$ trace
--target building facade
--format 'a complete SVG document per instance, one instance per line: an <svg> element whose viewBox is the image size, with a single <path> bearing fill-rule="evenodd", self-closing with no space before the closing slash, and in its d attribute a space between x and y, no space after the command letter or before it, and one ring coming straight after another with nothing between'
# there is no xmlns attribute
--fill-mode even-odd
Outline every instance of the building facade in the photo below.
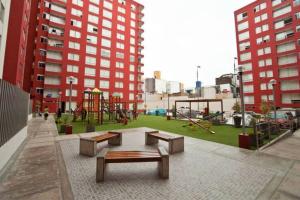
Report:
<svg viewBox="0 0 300 200"><path fill-rule="evenodd" d="M22 1L16 0L11 0L11 2L8 31L5 57L4 64L3 79L20 88L23 88L23 85L25 66L26 51L29 21L31 4L31 0L26 0Z"/></svg>
<svg viewBox="0 0 300 200"><path fill-rule="evenodd" d="M143 6L132 0L43 0L39 0L39 9L38 18L32 23L36 23L37 31L35 41L36 43L34 55L31 96L34 100L35 105L39 104L43 107L49 107L50 112L55 112L59 106L64 110L69 108L69 96L71 96L71 106L73 110L82 102L84 90L89 89L98 88L104 93L104 97L107 98L114 93L118 93L125 102L139 102L139 106L142 108L142 89L143 85L142 78L143 39Z"/></svg>
<svg viewBox="0 0 300 200"><path fill-rule="evenodd" d="M8 25L9 17L10 10L11 0L0 0L0 39L0 79L2 79L3 78L4 62L6 46L7 36Z"/></svg>
<svg viewBox="0 0 300 200"><path fill-rule="evenodd" d="M236 11L235 12L236 35L239 65L243 66L243 81L246 109L258 112L260 111L260 106L262 101L268 101L272 102L275 100L276 107L285 108L299 108L300 104L296 101L300 99L300 75L299 77L300 64L300 0L258 0ZM273 86L271 82L272 79L276 81L274 88L275 98L273 95Z"/></svg>

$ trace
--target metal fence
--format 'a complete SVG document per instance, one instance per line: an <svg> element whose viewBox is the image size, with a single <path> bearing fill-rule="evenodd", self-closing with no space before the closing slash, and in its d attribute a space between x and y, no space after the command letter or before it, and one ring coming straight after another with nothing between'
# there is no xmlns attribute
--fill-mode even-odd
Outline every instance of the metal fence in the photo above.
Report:
<svg viewBox="0 0 300 200"><path fill-rule="evenodd" d="M3 145L14 136L22 129L27 125L27 122L29 110L29 94L16 87L9 83L1 79L0 80L0 147Z"/></svg>

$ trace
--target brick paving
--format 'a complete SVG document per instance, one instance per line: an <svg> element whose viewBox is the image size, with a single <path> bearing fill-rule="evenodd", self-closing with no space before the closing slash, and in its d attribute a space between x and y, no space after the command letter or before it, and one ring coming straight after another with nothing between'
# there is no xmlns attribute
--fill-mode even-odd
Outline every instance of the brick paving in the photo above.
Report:
<svg viewBox="0 0 300 200"><path fill-rule="evenodd" d="M279 167L265 169L268 163L264 163L260 166L253 163L252 165L250 157L256 158L253 152L248 151L213 143L190 138L185 138L185 152L170 156L170 180L159 180L157 173L157 164L151 163L109 164L104 183L96 183L95 179L96 167L96 158L91 158L79 155L79 138L70 140L62 140L60 143L65 161L75 199L118 199L122 200L133 199L238 199L256 199L262 191L275 176L285 170ZM149 130L145 128L124 130L123 139L123 145L114 149L138 149L153 148L144 146L144 131ZM99 144L99 148L107 147L107 144ZM166 143L162 142L158 144L166 147Z"/></svg>
<svg viewBox="0 0 300 200"><path fill-rule="evenodd" d="M46 121L40 118L36 118L29 123L28 138L16 156L12 159L7 170L0 178L0 200L20 199L39 200L61 200L120 199L124 200L139 199L211 199L215 200L222 199L280 199L289 200L300 199L299 187L300 183L300 164L298 150L293 148L300 146L299 132L292 137L270 147L263 152L255 152L206 141L185 137L185 152L170 156L170 180L163 180L158 178L156 163L150 163L110 164L106 172L106 178L104 183L96 183L95 179L96 163L96 158L91 158L79 155L79 137L85 137L100 134L94 133L65 136L58 136L55 124L52 118ZM156 147L145 146L144 133L148 128L123 130L123 145L115 149L151 149ZM99 149L108 147L107 143L98 145ZM160 142L159 145L167 147L165 142Z"/></svg>
<svg viewBox="0 0 300 200"><path fill-rule="evenodd" d="M55 139L57 132L53 118L50 117L50 119L46 121L41 118L37 118L29 122L28 133L28 137L24 144L20 153L10 165L6 173L1 177L0 186L0 199L3 200L22 199L31 200L49 199L53 200L68 199L73 199L72 193L68 185L68 181L64 170L64 165L60 165L62 160L60 154L60 147L56 144Z"/></svg>

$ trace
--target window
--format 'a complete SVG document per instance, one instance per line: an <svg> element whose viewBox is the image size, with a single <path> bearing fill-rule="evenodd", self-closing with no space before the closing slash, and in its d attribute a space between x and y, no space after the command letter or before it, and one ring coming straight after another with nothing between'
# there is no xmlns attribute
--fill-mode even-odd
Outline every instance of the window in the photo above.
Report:
<svg viewBox="0 0 300 200"><path fill-rule="evenodd" d="M266 8L266 3L264 3L266 2L262 3L258 5L254 8L254 12L257 12L262 10Z"/></svg>
<svg viewBox="0 0 300 200"><path fill-rule="evenodd" d="M295 42L288 42L290 43L285 43L277 46L277 53L281 53L294 50L296 49L296 46Z"/></svg>
<svg viewBox="0 0 300 200"><path fill-rule="evenodd" d="M244 89L243 87L244 90L242 90L246 93L253 93L254 89L253 85L244 85Z"/></svg>
<svg viewBox="0 0 300 200"><path fill-rule="evenodd" d="M103 18L102 25L103 27L110 28L112 27L112 22L108 20L104 19Z"/></svg>
<svg viewBox="0 0 300 200"><path fill-rule="evenodd" d="M86 53L96 55L97 53L97 48L92 46L87 45L86 48Z"/></svg>
<svg viewBox="0 0 300 200"><path fill-rule="evenodd" d="M92 33L96 33L94 34L98 33L98 27L94 26L90 24L88 24L87 28L88 32Z"/></svg>
<svg viewBox="0 0 300 200"><path fill-rule="evenodd" d="M247 63L242 65L243 67L243 71L251 71L252 69L252 63Z"/></svg>
<svg viewBox="0 0 300 200"><path fill-rule="evenodd" d="M71 14L75 16L81 17L82 15L82 11L72 8L71 10Z"/></svg>
<svg viewBox="0 0 300 200"><path fill-rule="evenodd" d="M75 27L81 28L82 26L82 22L77 20L71 19L71 25Z"/></svg>
<svg viewBox="0 0 300 200"><path fill-rule="evenodd" d="M247 12L243 12L245 13L242 13L238 15L237 16L237 20L238 22L243 20L247 18L248 17L248 13Z"/></svg>
<svg viewBox="0 0 300 200"><path fill-rule="evenodd" d="M81 0L72 0L72 4L82 7L83 5L83 1Z"/></svg>
<svg viewBox="0 0 300 200"><path fill-rule="evenodd" d="M106 70L100 70L100 77L103 78L110 78L110 71Z"/></svg>
<svg viewBox="0 0 300 200"><path fill-rule="evenodd" d="M104 10L103 11L103 16L107 18L112 19L112 13L110 11Z"/></svg>
<svg viewBox="0 0 300 200"><path fill-rule="evenodd" d="M109 89L109 84L110 86L109 81L107 81L101 80L99 86L100 84L100 88L105 89Z"/></svg>
<svg viewBox="0 0 300 200"><path fill-rule="evenodd" d="M125 17L119 15L117 18L120 22L125 22Z"/></svg>
<svg viewBox="0 0 300 200"><path fill-rule="evenodd" d="M134 91L134 84L130 83L129 85L129 89L130 91Z"/></svg>
<svg viewBox="0 0 300 200"><path fill-rule="evenodd" d="M124 49L124 44L122 43L117 42L116 47L120 49Z"/></svg>
<svg viewBox="0 0 300 200"><path fill-rule="evenodd" d="M85 63L86 64L95 66L96 64L96 58L88 56L86 56Z"/></svg>
<svg viewBox="0 0 300 200"><path fill-rule="evenodd" d="M300 89L299 80L292 80L290 81L281 81L281 90L283 91L298 90Z"/></svg>
<svg viewBox="0 0 300 200"><path fill-rule="evenodd" d="M88 76L95 76L96 74L96 69L92 68L85 67L85 75Z"/></svg>
<svg viewBox="0 0 300 200"><path fill-rule="evenodd" d="M115 75L116 78L124 78L124 73L122 72L116 72Z"/></svg>
<svg viewBox="0 0 300 200"><path fill-rule="evenodd" d="M98 7L91 4L89 6L89 12L96 14L99 14L99 8Z"/></svg>
<svg viewBox="0 0 300 200"><path fill-rule="evenodd" d="M98 24L99 18L97 16L91 15L89 13L88 17L88 21L93 23Z"/></svg>
<svg viewBox="0 0 300 200"><path fill-rule="evenodd" d="M253 80L253 75L251 74L243 74L243 82L252 82Z"/></svg>
<svg viewBox="0 0 300 200"><path fill-rule="evenodd" d="M123 59L124 59L124 53L118 52L116 52L116 58Z"/></svg>
<svg viewBox="0 0 300 200"><path fill-rule="evenodd" d="M243 61L250 60L251 58L251 52L247 52L249 53L244 53L240 55L240 60Z"/></svg>
<svg viewBox="0 0 300 200"><path fill-rule="evenodd" d="M289 55L285 56L279 57L278 62L279 65L285 65L297 63L297 55Z"/></svg>
<svg viewBox="0 0 300 200"><path fill-rule="evenodd" d="M294 67L292 68L288 68L280 69L279 73L279 77L282 78L293 77L297 77L299 76L299 72L297 68L298 67Z"/></svg>
<svg viewBox="0 0 300 200"><path fill-rule="evenodd" d="M121 31L125 31L125 26L118 24L117 25L117 29Z"/></svg>
<svg viewBox="0 0 300 200"><path fill-rule="evenodd" d="M135 79L135 78L134 74L130 74L129 79L130 81L134 81Z"/></svg>
<svg viewBox="0 0 300 200"><path fill-rule="evenodd" d="M72 97L77 97L77 90L73 89L72 90ZM65 96L69 97L70 95L70 90L68 89L66 89Z"/></svg>
<svg viewBox="0 0 300 200"><path fill-rule="evenodd" d="M81 33L77 31L71 30L70 31L70 36L76 38L80 38L81 37Z"/></svg>
<svg viewBox="0 0 300 200"><path fill-rule="evenodd" d="M249 28L249 22L248 21L238 24L238 31L241 31Z"/></svg>
<svg viewBox="0 0 300 200"><path fill-rule="evenodd" d="M125 36L123 34L117 33L117 39L124 40L125 40Z"/></svg>
<svg viewBox="0 0 300 200"><path fill-rule="evenodd" d="M267 48L262 48L257 51L258 56L265 55L266 54L270 54L271 52L271 48L269 47L265 47Z"/></svg>
<svg viewBox="0 0 300 200"><path fill-rule="evenodd" d="M106 37L110 37L109 38L111 37L111 31L106 29L102 29L102 35Z"/></svg>
<svg viewBox="0 0 300 200"><path fill-rule="evenodd" d="M102 57L106 57L109 58L111 53L110 54L110 50L105 49L101 49L101 55Z"/></svg>
<svg viewBox="0 0 300 200"><path fill-rule="evenodd" d="M281 8L273 12L273 16L274 18L288 13L291 12L291 7L289 4L288 6Z"/></svg>
<svg viewBox="0 0 300 200"><path fill-rule="evenodd" d="M263 60L259 60L259 67L263 67L272 65L272 59L261 59Z"/></svg>
<svg viewBox="0 0 300 200"><path fill-rule="evenodd" d="M111 47L111 41L106 39L102 39L102 46L107 47Z"/></svg>
<svg viewBox="0 0 300 200"><path fill-rule="evenodd" d="M286 31L279 33L276 34L276 41L284 40L284 39L294 36L294 31L293 30L290 30Z"/></svg>
<svg viewBox="0 0 300 200"><path fill-rule="evenodd" d="M105 4L103 4L104 8L106 8L112 10L113 6L112 3L111 3L107 1L102 2Z"/></svg>
<svg viewBox="0 0 300 200"><path fill-rule="evenodd" d="M75 42L69 42L69 48L73 49L80 50L80 44Z"/></svg>
<svg viewBox="0 0 300 200"><path fill-rule="evenodd" d="M110 61L109 60L101 59L101 64L100 62L101 67L104 67L109 68L110 66Z"/></svg>
<svg viewBox="0 0 300 200"><path fill-rule="evenodd" d="M249 36L249 31L239 34L238 39L239 37L239 41L243 41L244 40L249 39L250 35Z"/></svg>
<svg viewBox="0 0 300 200"><path fill-rule="evenodd" d="M93 79L84 79L84 87L89 87L94 88L95 86L95 80Z"/></svg>
<svg viewBox="0 0 300 200"><path fill-rule="evenodd" d="M250 49L250 41L246 42L244 42L239 44L240 51L244 51L245 50Z"/></svg>
<svg viewBox="0 0 300 200"><path fill-rule="evenodd" d="M95 36L87 35L87 42L91 44L97 44L97 37Z"/></svg>
<svg viewBox="0 0 300 200"><path fill-rule="evenodd" d="M120 62L116 62L116 68L124 68L124 63Z"/></svg>
<svg viewBox="0 0 300 200"><path fill-rule="evenodd" d="M245 104L254 104L254 96L245 96L244 99Z"/></svg>
<svg viewBox="0 0 300 200"><path fill-rule="evenodd" d="M74 54L70 53L68 55L68 60L79 61L80 57L78 54Z"/></svg>
<svg viewBox="0 0 300 200"><path fill-rule="evenodd" d="M115 82L115 88L123 88L123 82Z"/></svg>
<svg viewBox="0 0 300 200"><path fill-rule="evenodd" d="M126 10L124 8L120 7L118 7L118 11L121 13L125 14L126 12Z"/></svg>
<svg viewBox="0 0 300 200"><path fill-rule="evenodd" d="M260 22L268 19L268 15L266 12L265 14L257 16L256 18L255 16L255 23L259 23Z"/></svg>
<svg viewBox="0 0 300 200"><path fill-rule="evenodd" d="M67 65L67 72L78 73L79 71L79 67L74 65Z"/></svg>

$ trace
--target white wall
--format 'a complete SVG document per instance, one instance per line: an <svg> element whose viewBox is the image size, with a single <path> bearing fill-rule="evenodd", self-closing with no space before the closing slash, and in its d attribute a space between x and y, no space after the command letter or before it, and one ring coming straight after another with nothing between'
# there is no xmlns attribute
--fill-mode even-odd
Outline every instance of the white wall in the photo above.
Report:
<svg viewBox="0 0 300 200"><path fill-rule="evenodd" d="M0 46L0 77L2 80L3 76L3 71L4 59L6 46L7 34L8 25L9 15L11 0L0 0L0 2L4 7L5 8L4 12L4 19L2 22L0 19L0 33L1 37Z"/></svg>
<svg viewBox="0 0 300 200"><path fill-rule="evenodd" d="M0 153L1 157L0 162L0 171L3 169L9 160L18 149L22 143L23 143L27 136L27 129L28 127L26 126L21 130L12 138L0 148Z"/></svg>
<svg viewBox="0 0 300 200"><path fill-rule="evenodd" d="M146 98L147 99L143 101L147 104L147 110L151 109L162 108L167 109L168 107L168 98L165 96L157 94L147 94ZM227 99L223 99L223 106L224 112L229 114L233 112L232 108L237 99L232 98L229 98ZM175 101L178 100L194 100L198 98L189 98L186 96L180 96L178 97L170 97L169 102L169 108L172 109L172 106L175 106ZM214 103L210 103L210 111L213 112L221 111L221 103L217 102L212 102ZM199 111L203 111L206 106L207 108L207 103L199 103ZM184 106L189 107L189 103L177 103L177 108ZM198 103L192 103L192 106L191 106L193 110L197 110L198 108Z"/></svg>

